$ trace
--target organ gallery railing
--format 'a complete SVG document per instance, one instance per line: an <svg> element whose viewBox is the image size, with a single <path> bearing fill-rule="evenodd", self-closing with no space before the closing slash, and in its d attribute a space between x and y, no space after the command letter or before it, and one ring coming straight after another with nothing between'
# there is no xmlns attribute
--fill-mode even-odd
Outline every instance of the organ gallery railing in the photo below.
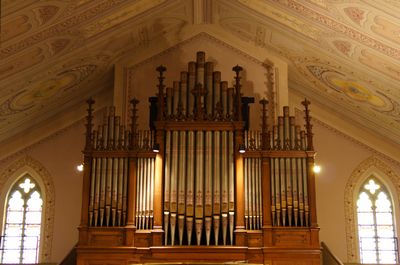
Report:
<svg viewBox="0 0 400 265"><path fill-rule="evenodd" d="M303 131L295 122L295 117L290 115L288 106L283 108L283 115L278 117L276 124L268 124L267 109L268 100L261 99L261 127L259 131L248 130L248 104L254 102L253 98L242 96L240 79L241 67L235 65L233 87L229 87L228 82L221 80L221 73L215 70L212 62L206 62L204 52L198 52L196 62L189 62L187 71L181 72L179 81L173 82L170 88L164 84L166 68L162 66L158 67L158 94L150 99L150 131L138 131L137 116L137 99L131 100L132 109L130 126L123 125L111 107L100 125L93 130L93 101L89 100L86 131L84 186L81 228L114 228L129 227L134 235L120 236L125 244L138 244L134 237L146 237L146 245L225 245L242 246L246 244L249 230L267 238L272 228L316 228L315 182L312 170L314 159L312 126L310 122L309 101L303 101L305 123ZM269 242L266 238L259 245Z"/></svg>

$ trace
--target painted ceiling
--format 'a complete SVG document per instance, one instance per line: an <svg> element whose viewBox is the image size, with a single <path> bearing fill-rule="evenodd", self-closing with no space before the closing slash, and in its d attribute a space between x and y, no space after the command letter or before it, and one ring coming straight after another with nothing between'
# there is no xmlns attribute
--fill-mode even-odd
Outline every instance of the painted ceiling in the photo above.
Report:
<svg viewBox="0 0 400 265"><path fill-rule="evenodd" d="M271 51L287 61L289 68L289 87L291 92L310 98L350 123L356 123L395 144L400 144L400 16L400 0L187 0L1 0L0 81L0 142L31 129L39 122L60 117L89 96L113 85L113 64L129 52L139 53L149 48L150 44L163 36L172 36L193 25L207 25L224 34L228 34L246 43L250 49L257 47Z"/></svg>

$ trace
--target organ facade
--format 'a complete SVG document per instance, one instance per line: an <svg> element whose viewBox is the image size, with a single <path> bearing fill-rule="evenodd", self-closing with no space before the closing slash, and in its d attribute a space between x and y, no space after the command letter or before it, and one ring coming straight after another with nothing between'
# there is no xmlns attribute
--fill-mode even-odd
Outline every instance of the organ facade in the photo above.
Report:
<svg viewBox="0 0 400 265"><path fill-rule="evenodd" d="M283 107L282 116L269 117L268 100L263 98L257 102L249 95L243 95L241 80L242 66L233 66L233 84L222 80L220 71L215 71L213 62L206 62L205 52L197 52L196 61L189 62L187 69L180 73L180 79L169 86L165 83L166 67L160 66L156 69L158 73L157 94L149 98L149 102L140 102L134 98L130 100L131 105L130 122L125 125L112 106L99 124L93 125L93 100L88 100L88 109L84 155L84 173L81 222L79 229L78 264L98 264L101 260L111 264L183 262L205 262L210 263L243 262L265 264L320 264L320 253L316 207L315 189L313 136L308 99L303 100L304 122L300 125L287 106ZM149 130L140 130L138 124L138 104L149 104ZM258 105L260 127L256 130L249 129L249 104Z"/></svg>

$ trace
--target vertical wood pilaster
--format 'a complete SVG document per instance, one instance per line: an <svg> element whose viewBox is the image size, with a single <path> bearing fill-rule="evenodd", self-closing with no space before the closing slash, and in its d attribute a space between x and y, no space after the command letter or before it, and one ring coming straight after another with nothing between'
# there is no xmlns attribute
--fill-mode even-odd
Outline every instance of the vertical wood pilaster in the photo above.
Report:
<svg viewBox="0 0 400 265"><path fill-rule="evenodd" d="M263 222L262 226L270 226L272 225L271 214L271 184L270 177L271 179L270 172L270 161L268 157L263 157L262 160L262 195L263 202L262 200L263 218Z"/></svg>
<svg viewBox="0 0 400 265"><path fill-rule="evenodd" d="M314 152L309 152L308 155L309 155L307 159L308 167L308 181L307 186L308 184L309 197L310 217L310 223L312 228L318 227L317 219L316 206L316 191L315 178L315 174L313 170L314 162Z"/></svg>
<svg viewBox="0 0 400 265"><path fill-rule="evenodd" d="M82 196L81 217L80 225L79 230L80 231L79 236L79 245L85 245L88 243L87 228L89 226L88 222L89 206L90 188L91 164L91 157L85 154L84 159L84 168L83 177Z"/></svg>
<svg viewBox="0 0 400 265"><path fill-rule="evenodd" d="M92 134L93 104L96 102L91 98L87 100L88 107L87 112L88 113L86 119L87 120L86 127L86 137L84 153L84 159L83 163L84 167L83 175L82 196L81 216L81 220L79 230L79 245L86 245L88 242L88 238L87 229L89 225L88 221L89 209L90 186L90 182L92 163L92 158L91 154L92 148Z"/></svg>
<svg viewBox="0 0 400 265"><path fill-rule="evenodd" d="M154 246L161 246L162 244L163 228L162 230L163 220L163 192L164 188L163 177L164 145L164 130L156 130L155 143L159 145L159 152L156 156L155 165L154 193L153 204L154 202L154 213L153 226L153 230L152 234L153 234L152 242Z"/></svg>
<svg viewBox="0 0 400 265"><path fill-rule="evenodd" d="M269 157L262 157L262 197L263 221L262 225L263 237L263 247L272 246L272 231L271 208L271 180L270 165L270 161Z"/></svg>
<svg viewBox="0 0 400 265"><path fill-rule="evenodd" d="M243 145L244 139L243 130L244 129L240 128L235 131L235 160L236 170L235 175L236 173L235 179L236 183L235 184L235 192L236 196L235 199L236 203L235 222L235 245L239 246L243 246L246 244L246 240L245 236L246 234L244 218L245 199L244 196L244 168L243 155L239 153L239 146Z"/></svg>
<svg viewBox="0 0 400 265"><path fill-rule="evenodd" d="M128 205L127 212L128 210L127 217L126 232L125 245L130 246L134 246L134 235L136 230L136 226L135 219L136 213L137 181L136 171L137 169L137 159L138 158L134 157L129 159L129 169L128 188L127 207Z"/></svg>

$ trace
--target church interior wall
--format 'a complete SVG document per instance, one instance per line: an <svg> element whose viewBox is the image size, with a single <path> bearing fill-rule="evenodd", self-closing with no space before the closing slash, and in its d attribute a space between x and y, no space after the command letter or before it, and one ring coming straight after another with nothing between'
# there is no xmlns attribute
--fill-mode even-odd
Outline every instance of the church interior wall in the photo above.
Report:
<svg viewBox="0 0 400 265"><path fill-rule="evenodd" d="M316 177L317 199L317 212L320 228L320 240L325 241L332 251L343 261L347 261L346 232L346 223L344 211L344 190L348 179L356 167L363 161L372 156L376 156L388 165L400 176L400 167L398 163L338 131L321 121L314 120L315 149L317 153L316 162L322 166L322 172ZM81 152L84 146L84 121L80 120L73 125L0 161L0 172L4 172L10 164L24 156L29 156L38 161L48 170L54 182L55 194L55 209L52 250L49 262L60 262L68 253L78 241L78 229L81 207L82 173L76 170L76 166L82 162L83 156ZM201 41L188 42L164 53L137 64L126 66L131 76L131 82L126 84L129 97L136 96L141 100L139 107L140 124L144 129L148 123L148 106L147 97L155 95L157 80L156 66L163 64L168 67L166 85L171 86L173 81L179 79L179 72L186 69L186 61L195 60L195 52L200 49L206 51L206 60L215 61L215 70L221 71L223 79L232 84L234 74L230 69L237 64L242 65L245 69L243 80L244 96L254 96L257 103L252 105L251 127L257 130L259 123L258 100L267 95L266 90L267 77L264 62L243 54L239 54L221 43ZM4 209L4 200L1 204L1 209ZM97 119L101 116L98 112ZM126 105L126 111L130 110Z"/></svg>

